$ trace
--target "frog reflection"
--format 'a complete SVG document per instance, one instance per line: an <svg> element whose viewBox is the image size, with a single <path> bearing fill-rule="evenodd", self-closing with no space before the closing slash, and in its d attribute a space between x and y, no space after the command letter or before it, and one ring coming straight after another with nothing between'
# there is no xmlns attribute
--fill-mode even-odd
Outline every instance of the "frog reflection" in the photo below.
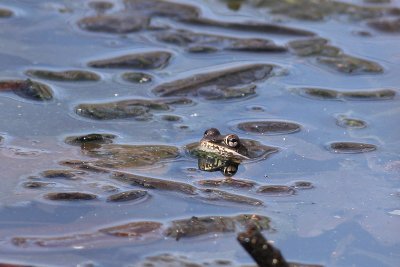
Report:
<svg viewBox="0 0 400 267"><path fill-rule="evenodd" d="M225 160L217 157L207 156L199 156L198 161L198 168L203 171L213 172L217 171L221 171L222 174L227 177L231 177L236 174L239 164L238 162L234 162L230 160Z"/></svg>

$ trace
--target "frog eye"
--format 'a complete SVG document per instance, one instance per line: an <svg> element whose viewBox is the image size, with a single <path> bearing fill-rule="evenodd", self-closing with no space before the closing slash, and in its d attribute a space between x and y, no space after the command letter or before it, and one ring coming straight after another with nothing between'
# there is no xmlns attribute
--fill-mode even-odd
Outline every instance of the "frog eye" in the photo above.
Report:
<svg viewBox="0 0 400 267"><path fill-rule="evenodd" d="M209 136L215 136L220 135L220 133L218 129L214 128L209 128L211 129L207 129L204 133L204 137Z"/></svg>
<svg viewBox="0 0 400 267"><path fill-rule="evenodd" d="M239 138L238 136L234 134L229 134L231 135L227 135L224 140L225 144L229 146L230 147L234 148L239 146Z"/></svg>

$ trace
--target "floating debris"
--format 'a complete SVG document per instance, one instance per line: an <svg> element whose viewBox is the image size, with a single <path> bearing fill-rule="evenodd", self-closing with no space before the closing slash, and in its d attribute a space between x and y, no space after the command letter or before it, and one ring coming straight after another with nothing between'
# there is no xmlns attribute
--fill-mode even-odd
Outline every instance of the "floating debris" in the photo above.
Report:
<svg viewBox="0 0 400 267"><path fill-rule="evenodd" d="M101 79L99 75L95 73L89 71L77 70L55 71L45 70L29 70L25 72L28 76L30 76L42 79L58 81L80 82L89 81L98 81Z"/></svg>
<svg viewBox="0 0 400 267"><path fill-rule="evenodd" d="M125 191L120 193L114 194L108 197L107 200L109 202L124 202L129 201L140 200L145 198L149 196L147 191L143 190L132 190L128 191Z"/></svg>
<svg viewBox="0 0 400 267"><path fill-rule="evenodd" d="M252 121L248 122L244 122L237 124L237 128L243 131L252 133L261 134L287 134L296 132L300 131L301 127L299 124L290 122L282 121Z"/></svg>
<svg viewBox="0 0 400 267"><path fill-rule="evenodd" d="M328 147L329 150L335 153L359 153L370 152L376 150L377 148L375 145L371 144L364 143L348 142L333 142L335 143L331 143Z"/></svg>
<svg viewBox="0 0 400 267"><path fill-rule="evenodd" d="M260 81L268 77L271 73L273 69L273 65L259 64L254 64L230 68L207 73L197 74L187 78L162 84L154 88L153 92L157 95L164 97L169 96L202 96L207 99L211 93L211 99L226 99L244 97L254 94L254 86L250 87L239 87L242 85L248 85L254 82Z"/></svg>
<svg viewBox="0 0 400 267"><path fill-rule="evenodd" d="M90 2L89 2L88 6L93 9L97 11L98 12L102 13L114 7L114 4L112 2L102 1L92 1Z"/></svg>
<svg viewBox="0 0 400 267"><path fill-rule="evenodd" d="M286 261L279 250L277 249L268 242L261 233L260 230L253 226L249 226L246 231L238 234L237 239L242 246L250 255L254 260L260 267L291 267Z"/></svg>
<svg viewBox="0 0 400 267"><path fill-rule="evenodd" d="M0 80L0 91L12 91L17 95L23 98L36 101L48 101L52 99L53 95L52 91L49 86L45 85L45 84L34 81L28 79L26 80Z"/></svg>
<svg viewBox="0 0 400 267"><path fill-rule="evenodd" d="M172 55L168 52L162 51L154 51L150 52L147 52L125 55L107 59L88 62L88 67L99 68L108 68L139 69L157 69L164 68L168 63Z"/></svg>
<svg viewBox="0 0 400 267"><path fill-rule="evenodd" d="M93 194L89 193L77 192L52 192L44 195L44 198L55 201L69 201L88 200L92 200L97 199L97 196Z"/></svg>

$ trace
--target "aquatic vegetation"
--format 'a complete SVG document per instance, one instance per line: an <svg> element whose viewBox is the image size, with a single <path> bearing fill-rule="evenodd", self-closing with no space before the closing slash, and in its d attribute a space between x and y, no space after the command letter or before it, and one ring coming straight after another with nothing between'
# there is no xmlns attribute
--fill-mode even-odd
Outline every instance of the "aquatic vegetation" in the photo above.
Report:
<svg viewBox="0 0 400 267"><path fill-rule="evenodd" d="M98 81L101 79L99 75L93 72L80 70L75 70L55 71L35 69L31 69L33 70L27 70L25 73L29 76L42 79L58 81L83 82L81 81Z"/></svg>
<svg viewBox="0 0 400 267"><path fill-rule="evenodd" d="M348 142L334 142L330 144L329 143L328 149L333 152L336 153L359 153L370 152L376 150L377 148L375 145L366 143Z"/></svg>
<svg viewBox="0 0 400 267"><path fill-rule="evenodd" d="M296 55L305 57L310 56L316 57L317 62L324 64L338 71L345 73L353 74L362 73L379 73L383 71L383 67L379 64L368 60L355 57L343 53L341 49L337 47L330 45L326 39L318 37L313 38L290 41L288 45L291 51Z"/></svg>
<svg viewBox="0 0 400 267"><path fill-rule="evenodd" d="M0 8L0 18L8 18L12 16L13 16L13 12L11 10L3 8Z"/></svg>
<svg viewBox="0 0 400 267"><path fill-rule="evenodd" d="M212 189L209 188L205 189L200 189L203 194L202 198L213 201L225 201L240 204L244 204L256 206L260 206L263 205L263 201L253 198L241 195L230 193L222 190L216 189Z"/></svg>
<svg viewBox="0 0 400 267"><path fill-rule="evenodd" d="M79 104L75 109L75 111L78 115L92 119L99 120L124 119L129 118L133 118L137 120L149 120L153 115L150 111L165 111L170 109L169 105L163 102L154 100L138 99L134 99L130 100L124 100L116 102L103 103L83 104Z"/></svg>
<svg viewBox="0 0 400 267"><path fill-rule="evenodd" d="M149 166L168 160L176 159L179 155L179 149L173 146L161 145L130 145L108 144L104 144L83 150L82 153L87 156L98 159L94 162L95 166L110 168L125 168L129 167L132 168L145 166Z"/></svg>
<svg viewBox="0 0 400 267"><path fill-rule="evenodd" d="M153 91L156 95L164 97L167 96L200 96L206 99L221 100L235 98L242 98L255 93L255 87L251 83L262 81L272 74L273 66L265 64L253 64L251 65L244 65L237 67L227 68L211 72L198 74L182 79L162 84L154 88Z"/></svg>
<svg viewBox="0 0 400 267"><path fill-rule="evenodd" d="M135 69L157 69L164 68L168 64L171 57L171 53L164 51L150 51L152 52L147 52L130 54L106 59L92 61L88 63L88 67L99 68L112 68Z"/></svg>
<svg viewBox="0 0 400 267"><path fill-rule="evenodd" d="M247 38L249 39L231 37L220 35L193 32L186 30L176 30L174 31L161 31L153 34L158 41L180 46L185 48L190 52L212 52L220 50L248 51L251 52L284 52L288 49L283 46L276 45L273 41L265 39Z"/></svg>
<svg viewBox="0 0 400 267"><path fill-rule="evenodd" d="M174 181L142 176L126 173L118 172L113 174L111 178L115 179L122 182L135 186L140 186L146 188L163 190L179 192L184 194L193 195L197 194L197 188L189 184Z"/></svg>
<svg viewBox="0 0 400 267"><path fill-rule="evenodd" d="M40 173L40 176L44 178L57 179L77 179L78 177L78 175L80 175L84 174L84 172L71 170L65 169L67 170L58 169L56 170L47 170Z"/></svg>
<svg viewBox="0 0 400 267"><path fill-rule="evenodd" d="M245 122L239 123L236 127L241 130L246 132L260 134L287 134L296 132L300 131L301 127L299 124L291 122L281 121L248 121L250 122Z"/></svg>
<svg viewBox="0 0 400 267"><path fill-rule="evenodd" d="M149 74L140 72L124 72L121 77L126 81L134 83L142 84L143 83L148 83L152 82L153 78L153 76Z"/></svg>
<svg viewBox="0 0 400 267"><path fill-rule="evenodd" d="M21 97L29 100L40 101L48 101L53 99L53 93L51 89L48 85L27 79L28 80L0 80L0 92L5 91L12 91L17 95Z"/></svg>
<svg viewBox="0 0 400 267"><path fill-rule="evenodd" d="M332 89L320 88L294 88L292 91L304 96L317 99L326 100L376 100L374 101L381 100L389 100L394 98L396 94L396 90L386 89L368 90L346 91L340 91Z"/></svg>
<svg viewBox="0 0 400 267"><path fill-rule="evenodd" d="M338 115L336 119L336 124L341 127L346 128L358 129L365 128L367 125L368 124L364 121L360 119L352 118L350 118L345 115Z"/></svg>
<svg viewBox="0 0 400 267"><path fill-rule="evenodd" d="M306 181L296 181L295 183L294 181L293 188L296 189L302 190L306 189L310 189L314 188L314 186L312 182Z"/></svg>
<svg viewBox="0 0 400 267"><path fill-rule="evenodd" d="M400 31L400 18L391 19L387 19L383 18L384 19L379 19L370 21L369 20L368 25L377 30L390 33L399 33Z"/></svg>
<svg viewBox="0 0 400 267"><path fill-rule="evenodd" d="M257 190L257 193L268 194L268 195L279 196L286 196L293 195L297 192L296 191L293 187L289 186L281 185L262 185L264 186L260 186Z"/></svg>
<svg viewBox="0 0 400 267"><path fill-rule="evenodd" d="M226 179L201 180L197 182L200 185L210 187L218 187L222 186L223 187L242 188L252 188L257 184L254 182L249 180L245 180L229 178L224 178Z"/></svg>

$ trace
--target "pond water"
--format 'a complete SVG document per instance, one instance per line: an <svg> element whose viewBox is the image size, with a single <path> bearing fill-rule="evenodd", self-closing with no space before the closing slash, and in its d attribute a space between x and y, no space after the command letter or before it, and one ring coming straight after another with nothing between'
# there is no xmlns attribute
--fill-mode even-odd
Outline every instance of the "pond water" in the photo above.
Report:
<svg viewBox="0 0 400 267"><path fill-rule="evenodd" d="M249 221L258 225L264 236L280 249L287 261L328 266L400 266L400 157L400 97L400 1L344 1L182 0L173 2L148 0L67 1L6 1L0 3L0 197L0 263L23 266L254 266L254 261L236 240L237 234L244 229ZM205 130L214 127L224 134L237 134L251 150L245 160L231 162L213 158L197 159L191 149L203 136Z"/></svg>

